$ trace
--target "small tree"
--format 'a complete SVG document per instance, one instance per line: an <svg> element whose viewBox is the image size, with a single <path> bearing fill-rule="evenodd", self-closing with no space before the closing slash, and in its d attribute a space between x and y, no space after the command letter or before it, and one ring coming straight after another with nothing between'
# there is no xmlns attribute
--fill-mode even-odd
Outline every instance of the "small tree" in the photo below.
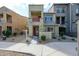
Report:
<svg viewBox="0 0 79 59"><path fill-rule="evenodd" d="M45 41L46 40L46 36L44 35L42 35L41 38L42 41Z"/></svg>
<svg viewBox="0 0 79 59"><path fill-rule="evenodd" d="M8 30L4 30L3 33L4 36L8 37L12 34L11 30L7 29Z"/></svg>
<svg viewBox="0 0 79 59"><path fill-rule="evenodd" d="M60 37L62 37L63 39L64 32L60 32Z"/></svg>

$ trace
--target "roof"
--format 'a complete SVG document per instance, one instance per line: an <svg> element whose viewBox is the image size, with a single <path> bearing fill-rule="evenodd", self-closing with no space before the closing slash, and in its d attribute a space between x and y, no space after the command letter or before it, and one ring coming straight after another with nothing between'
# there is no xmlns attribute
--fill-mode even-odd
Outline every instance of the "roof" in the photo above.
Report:
<svg viewBox="0 0 79 59"><path fill-rule="evenodd" d="M10 9L5 6L2 6L0 9L5 9L7 11L8 10L20 16L28 18L25 16L21 15L14 11Z"/></svg>

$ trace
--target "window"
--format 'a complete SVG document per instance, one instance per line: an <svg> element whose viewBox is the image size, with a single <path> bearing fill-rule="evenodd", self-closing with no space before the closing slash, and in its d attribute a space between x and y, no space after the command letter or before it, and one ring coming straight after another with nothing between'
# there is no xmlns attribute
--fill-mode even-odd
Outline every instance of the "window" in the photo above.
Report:
<svg viewBox="0 0 79 59"><path fill-rule="evenodd" d="M79 8L77 8L76 11L76 16L79 16Z"/></svg>
<svg viewBox="0 0 79 59"><path fill-rule="evenodd" d="M60 13L60 10L57 8L56 12L59 13Z"/></svg>
<svg viewBox="0 0 79 59"><path fill-rule="evenodd" d="M56 24L60 24L60 17L56 17Z"/></svg>
<svg viewBox="0 0 79 59"><path fill-rule="evenodd" d="M65 12L64 8L61 8L61 13L64 13Z"/></svg>
<svg viewBox="0 0 79 59"><path fill-rule="evenodd" d="M57 8L56 12L57 10L57 13L65 13L65 9L63 8Z"/></svg>
<svg viewBox="0 0 79 59"><path fill-rule="evenodd" d="M47 31L50 32L48 31L53 31L53 28L50 27L49 26Z"/></svg>
<svg viewBox="0 0 79 59"><path fill-rule="evenodd" d="M65 24L65 17L61 17L61 24Z"/></svg>
<svg viewBox="0 0 79 59"><path fill-rule="evenodd" d="M52 17L50 17L50 21L52 21Z"/></svg>
<svg viewBox="0 0 79 59"><path fill-rule="evenodd" d="M50 31L50 28L48 26L48 31Z"/></svg>
<svg viewBox="0 0 79 59"><path fill-rule="evenodd" d="M76 14L79 13L79 8L76 9Z"/></svg>
<svg viewBox="0 0 79 59"><path fill-rule="evenodd" d="M7 14L7 21L8 23L12 23L12 16Z"/></svg>
<svg viewBox="0 0 79 59"><path fill-rule="evenodd" d="M47 21L47 17L45 17L45 24Z"/></svg>

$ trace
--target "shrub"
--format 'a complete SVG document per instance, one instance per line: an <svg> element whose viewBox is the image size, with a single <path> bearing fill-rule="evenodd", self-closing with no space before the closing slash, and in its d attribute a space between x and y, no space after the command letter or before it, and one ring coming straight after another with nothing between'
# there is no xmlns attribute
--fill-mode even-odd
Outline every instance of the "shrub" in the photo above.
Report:
<svg viewBox="0 0 79 59"><path fill-rule="evenodd" d="M58 39L59 41L61 40L59 39Z"/></svg>
<svg viewBox="0 0 79 59"><path fill-rule="evenodd" d="M53 37L53 39L56 39L56 37Z"/></svg>
<svg viewBox="0 0 79 59"><path fill-rule="evenodd" d="M67 37L63 37L61 38L65 40L66 38Z"/></svg>
<svg viewBox="0 0 79 59"><path fill-rule="evenodd" d="M20 35L23 35L25 33L21 32L20 31Z"/></svg>
<svg viewBox="0 0 79 59"><path fill-rule="evenodd" d="M44 35L42 35L41 38L42 41L45 41L46 40L46 36Z"/></svg>
<svg viewBox="0 0 79 59"><path fill-rule="evenodd" d="M7 29L6 34L7 38L8 37L12 34L11 30Z"/></svg>
<svg viewBox="0 0 79 59"><path fill-rule="evenodd" d="M14 34L13 32L13 36L16 36L17 35L16 31Z"/></svg>
<svg viewBox="0 0 79 59"><path fill-rule="evenodd" d="M75 41L75 39L72 39L72 41Z"/></svg>
<svg viewBox="0 0 79 59"><path fill-rule="evenodd" d="M6 35L6 31L5 30L2 32L5 37Z"/></svg>
<svg viewBox="0 0 79 59"><path fill-rule="evenodd" d="M4 36L8 37L12 34L11 30L7 29L8 30L5 30L2 32Z"/></svg>

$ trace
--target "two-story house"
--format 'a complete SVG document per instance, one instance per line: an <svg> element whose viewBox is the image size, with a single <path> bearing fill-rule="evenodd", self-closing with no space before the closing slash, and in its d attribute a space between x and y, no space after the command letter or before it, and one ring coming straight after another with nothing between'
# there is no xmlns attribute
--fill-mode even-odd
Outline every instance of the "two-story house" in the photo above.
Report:
<svg viewBox="0 0 79 59"><path fill-rule="evenodd" d="M1 35L2 31L4 31L8 29L13 33L16 33L14 32L18 33L23 32L21 31L26 30L27 22L27 17L22 16L13 11L8 8L4 6L0 8L0 33Z"/></svg>
<svg viewBox="0 0 79 59"><path fill-rule="evenodd" d="M59 36L59 25L58 25L55 23L56 21L55 15L56 17L55 13L51 13L47 12L49 13L44 13L44 17L43 22L44 20L44 31L47 32L51 32L52 36L52 37Z"/></svg>

